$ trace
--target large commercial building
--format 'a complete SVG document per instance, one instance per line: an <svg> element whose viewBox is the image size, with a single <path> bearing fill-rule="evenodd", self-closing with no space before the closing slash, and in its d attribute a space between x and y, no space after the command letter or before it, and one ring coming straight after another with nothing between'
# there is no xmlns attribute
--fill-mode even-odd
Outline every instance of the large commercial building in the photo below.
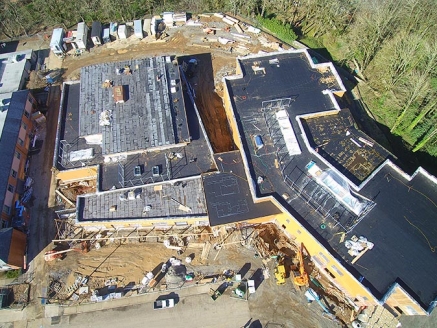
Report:
<svg viewBox="0 0 437 328"><path fill-rule="evenodd" d="M270 199L282 212L273 218L294 241L304 244L317 267L357 305L386 304L395 311L409 315L428 314L434 306L437 290L437 279L434 273L437 269L437 257L433 245L437 244L436 204L437 200L436 179L420 168L410 176L396 165L394 156L360 131L349 110L343 107L341 98L345 89L332 63L315 64L306 49L249 56L237 60L237 75L225 78L225 104L234 140L240 150L254 203Z"/></svg>
<svg viewBox="0 0 437 328"><path fill-rule="evenodd" d="M224 79L224 103L233 139L239 150L214 154L193 99L194 95L182 69L173 57L158 57L90 66L82 69L80 83L65 84L54 165L57 169L58 193L72 205L77 224L88 230L159 228L175 226L220 226L226 224L275 222L295 243L303 243L316 266L357 306L386 304L396 311L411 315L430 313L437 293L435 272L437 268L433 246L437 244L434 237L437 195L434 178L421 168L410 176L397 167L395 157L360 130L342 100L345 88L332 63L315 64L306 50L292 50L275 53L252 55L237 59L236 75Z"/></svg>

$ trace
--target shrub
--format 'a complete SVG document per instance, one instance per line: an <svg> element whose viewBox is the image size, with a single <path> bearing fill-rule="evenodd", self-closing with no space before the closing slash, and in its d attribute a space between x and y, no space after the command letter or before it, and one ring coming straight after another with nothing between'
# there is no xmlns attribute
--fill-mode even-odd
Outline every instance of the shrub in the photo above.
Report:
<svg viewBox="0 0 437 328"><path fill-rule="evenodd" d="M6 278L12 279L16 278L21 275L21 270L19 269L17 270L10 270L6 272Z"/></svg>

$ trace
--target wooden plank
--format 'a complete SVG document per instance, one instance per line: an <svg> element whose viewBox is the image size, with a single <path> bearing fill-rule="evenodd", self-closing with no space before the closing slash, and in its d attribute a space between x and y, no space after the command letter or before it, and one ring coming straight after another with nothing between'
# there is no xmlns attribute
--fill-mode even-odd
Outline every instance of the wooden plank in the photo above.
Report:
<svg viewBox="0 0 437 328"><path fill-rule="evenodd" d="M353 264L357 262L369 249L368 247L364 247L366 248L358 255L352 260L351 264Z"/></svg>

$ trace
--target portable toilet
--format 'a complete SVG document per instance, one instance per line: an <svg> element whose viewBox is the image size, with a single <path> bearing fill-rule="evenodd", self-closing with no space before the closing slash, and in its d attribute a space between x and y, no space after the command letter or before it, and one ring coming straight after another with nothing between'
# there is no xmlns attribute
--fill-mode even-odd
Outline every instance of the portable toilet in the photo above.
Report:
<svg viewBox="0 0 437 328"><path fill-rule="evenodd" d="M108 28L104 28L103 31L102 40L104 44L111 42L110 33L110 29Z"/></svg>
<svg viewBox="0 0 437 328"><path fill-rule="evenodd" d="M87 48L88 32L88 27L85 22L79 22L77 26L77 30L76 35L75 42L79 50L80 49L85 49Z"/></svg>
<svg viewBox="0 0 437 328"><path fill-rule="evenodd" d="M52 37L50 43L50 49L57 55L61 55L65 52L65 48L63 40L65 32L62 28L55 28L52 33Z"/></svg>
<svg viewBox="0 0 437 328"><path fill-rule="evenodd" d="M143 33L142 24L142 20L134 20L134 33L137 38L142 39L144 37Z"/></svg>
<svg viewBox="0 0 437 328"><path fill-rule="evenodd" d="M119 25L118 28L118 35L120 39L127 39L127 29L126 25L122 24L124 25Z"/></svg>
<svg viewBox="0 0 437 328"><path fill-rule="evenodd" d="M91 35L91 39L94 45L100 45L103 43L102 40L102 25L100 22L96 21L95 20L92 24Z"/></svg>

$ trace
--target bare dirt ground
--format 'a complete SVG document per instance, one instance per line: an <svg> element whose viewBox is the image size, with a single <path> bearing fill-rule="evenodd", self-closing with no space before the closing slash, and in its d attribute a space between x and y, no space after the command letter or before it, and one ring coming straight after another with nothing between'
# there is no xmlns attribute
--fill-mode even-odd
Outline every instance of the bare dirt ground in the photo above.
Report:
<svg viewBox="0 0 437 328"><path fill-rule="evenodd" d="M224 247L216 249L212 248L207 261L201 259L202 249L198 240L187 247L182 255L177 255L175 250L167 249L162 243L152 242L140 243L136 242L110 243L99 249L92 248L88 253L69 252L63 260L48 262L46 268L49 278L58 282L57 287L61 292L48 302L56 302L57 297L70 299L71 304L85 303L90 302L90 296L94 290L104 288L109 282L123 288L139 284L146 273L151 272L157 277L161 278L153 291L171 291L167 285L166 276L160 275L161 266L171 257L179 258L186 267L188 273L194 277L193 281L185 281L184 288L205 281L204 277L219 276L226 271L231 271L235 274L241 274L241 279L254 279L256 283L256 292L249 297L249 309L254 321L258 320L263 326L270 322L274 322L287 327L339 327L338 323L323 317L321 308L316 304L307 305L302 291L295 288L290 274L285 285L278 286L275 281L273 273L275 261L261 258L257 249L249 245L243 246L238 243L239 235L235 234L226 240ZM293 254L293 250L287 248L287 240L271 225L257 227L262 238L272 254L276 254L279 250L275 245L289 254ZM88 277L89 291L79 297L76 302L71 302L71 293L65 292L70 289L78 277ZM233 289L238 285L234 284L223 291L221 298L231 297ZM271 277L265 279L262 272L267 267ZM220 243L221 237L211 239L212 245ZM187 256L193 259L190 264L184 261ZM67 300L61 303L68 304Z"/></svg>

